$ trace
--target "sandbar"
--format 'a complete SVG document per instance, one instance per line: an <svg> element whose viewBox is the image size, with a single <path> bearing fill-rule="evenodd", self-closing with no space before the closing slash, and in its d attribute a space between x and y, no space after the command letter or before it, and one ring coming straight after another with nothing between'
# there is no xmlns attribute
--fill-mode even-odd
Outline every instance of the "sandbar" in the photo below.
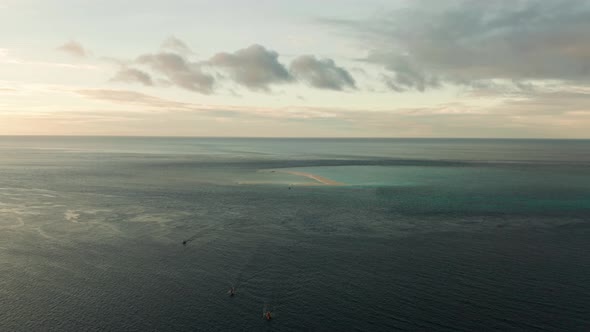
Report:
<svg viewBox="0 0 590 332"><path fill-rule="evenodd" d="M278 172L285 173L289 174L308 178L313 180L324 185L333 186L339 186L344 185L344 183L338 182L321 176L310 173L294 171L278 170L276 171Z"/></svg>

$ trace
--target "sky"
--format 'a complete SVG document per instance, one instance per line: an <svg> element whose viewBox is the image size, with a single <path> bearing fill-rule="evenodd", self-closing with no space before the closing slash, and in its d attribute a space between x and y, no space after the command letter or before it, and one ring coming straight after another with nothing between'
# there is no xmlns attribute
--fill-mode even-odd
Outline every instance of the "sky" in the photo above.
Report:
<svg viewBox="0 0 590 332"><path fill-rule="evenodd" d="M142 0L0 0L0 135L220 136L245 137L478 137L501 138L590 138L590 0L431 0L214 0Z"/></svg>

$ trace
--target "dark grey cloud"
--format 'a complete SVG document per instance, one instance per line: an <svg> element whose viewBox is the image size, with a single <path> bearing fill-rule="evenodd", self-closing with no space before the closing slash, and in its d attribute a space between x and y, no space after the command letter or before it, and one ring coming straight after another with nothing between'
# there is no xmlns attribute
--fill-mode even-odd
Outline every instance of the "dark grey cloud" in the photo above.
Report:
<svg viewBox="0 0 590 332"><path fill-rule="evenodd" d="M278 61L278 53L267 49L260 45L253 45L237 51L233 53L218 53L208 60L208 64L214 67L222 68L228 71L229 75L239 84L254 90L267 90L271 84L284 83L292 81L292 78L285 66Z"/></svg>
<svg viewBox="0 0 590 332"><path fill-rule="evenodd" d="M142 55L137 58L136 63L148 66L157 73L162 75L173 84L185 89L206 94L212 93L215 81L214 77L202 70L202 64L189 61L181 55L169 52L161 52L154 54L148 54Z"/></svg>
<svg viewBox="0 0 590 332"><path fill-rule="evenodd" d="M463 0L439 2L416 0L407 3L407 7L364 21L329 20L324 22L339 27L347 27L359 33L370 50L367 61L381 65L389 71L388 81L393 89L402 91L408 89L424 90L438 86L442 83L469 84L473 82L498 79L523 81L530 80L551 80L588 81L590 73L590 0L521 0L517 1L501 0L495 1Z"/></svg>
<svg viewBox="0 0 590 332"><path fill-rule="evenodd" d="M290 70L295 77L306 82L312 86L320 89L341 90L345 88L355 88L355 80L347 70L336 65L332 59L318 59L314 56L310 55L305 55L295 58L291 63Z"/></svg>
<svg viewBox="0 0 590 332"><path fill-rule="evenodd" d="M73 56L78 57L86 57L88 54L84 47L78 42L74 41L70 41L58 47L57 46L57 50L61 51Z"/></svg>
<svg viewBox="0 0 590 332"><path fill-rule="evenodd" d="M151 76L147 73L143 71L133 68L121 68L110 81L116 81L128 83L140 83L147 86L152 86L153 82Z"/></svg>

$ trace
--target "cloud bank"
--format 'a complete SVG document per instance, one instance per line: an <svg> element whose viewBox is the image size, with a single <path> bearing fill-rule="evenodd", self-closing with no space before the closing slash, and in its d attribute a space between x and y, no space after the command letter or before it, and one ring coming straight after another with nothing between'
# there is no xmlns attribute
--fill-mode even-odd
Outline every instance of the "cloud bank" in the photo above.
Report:
<svg viewBox="0 0 590 332"><path fill-rule="evenodd" d="M496 1L463 0L439 2L416 0L407 3L405 8L378 15L370 20L349 21L345 20L324 20L324 23L354 31L362 39L362 43L370 50L366 61L383 67L387 72L385 81L390 88L397 91L414 90L422 91L446 84L460 85L493 80L527 81L538 80L588 81L590 74L590 46L587 33L590 29L590 1L567 0L545 1L540 0Z"/></svg>
<svg viewBox="0 0 590 332"><path fill-rule="evenodd" d="M356 89L355 81L351 74L344 68L339 66L330 58L318 59L310 54L294 58L288 70L286 65L279 61L279 53L257 44L231 52L220 52L207 59L199 61L194 60L194 54L185 43L173 36L164 41L159 52L142 54L132 61L117 60L109 57L104 58L119 66L118 70L110 80L114 82L137 83L147 86L157 85L177 87L199 93L206 94L214 93L216 88L220 86L225 82L229 82L253 91L268 92L273 85L293 84L299 81L304 82L314 88L339 91L347 88Z"/></svg>
<svg viewBox="0 0 590 332"><path fill-rule="evenodd" d="M287 123L297 124L301 130L317 125L321 128L342 130L342 134L362 132L371 136L398 136L457 137L458 132L463 137L587 137L587 129L590 124L590 112L587 107L590 100L590 89L581 89L577 91L548 91L541 93L523 93L493 105L474 105L464 101L436 104L425 107L413 107L384 109L380 111L342 107L322 107L285 105L284 107L262 107L238 105L207 105L173 101L132 91L118 90L77 90L77 94L86 98L111 102L116 104L137 106L139 114L144 113L146 118L151 117L158 113L182 117L189 114L209 117L238 124L248 121L260 121L277 126Z"/></svg>

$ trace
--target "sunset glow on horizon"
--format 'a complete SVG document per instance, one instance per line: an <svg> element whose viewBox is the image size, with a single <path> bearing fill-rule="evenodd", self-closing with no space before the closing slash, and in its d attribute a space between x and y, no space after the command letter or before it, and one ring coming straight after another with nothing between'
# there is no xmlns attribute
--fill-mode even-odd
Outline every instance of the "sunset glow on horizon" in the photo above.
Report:
<svg viewBox="0 0 590 332"><path fill-rule="evenodd" d="M0 135L223 136L268 137L480 137L503 138L590 138L590 47L586 39L590 26L590 1L548 1L386 1L286 1L151 1L0 0L0 18L4 26L0 46Z"/></svg>

